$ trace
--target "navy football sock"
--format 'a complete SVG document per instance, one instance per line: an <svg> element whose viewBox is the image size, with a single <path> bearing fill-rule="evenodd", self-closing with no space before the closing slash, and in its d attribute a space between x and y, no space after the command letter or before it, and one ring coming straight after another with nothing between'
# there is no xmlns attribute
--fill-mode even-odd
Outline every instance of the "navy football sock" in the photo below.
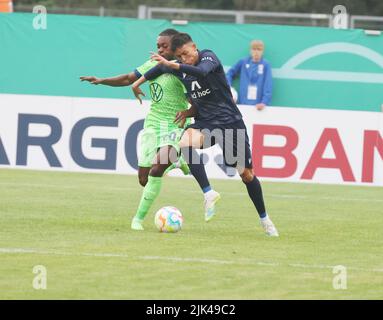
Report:
<svg viewBox="0 0 383 320"><path fill-rule="evenodd" d="M245 184L249 195L256 208L260 218L264 218L267 216L265 207L264 202L262 190L260 183L257 177L255 175L253 179L251 182Z"/></svg>
<svg viewBox="0 0 383 320"><path fill-rule="evenodd" d="M201 156L197 153L195 149L191 147L184 147L186 148L181 148L182 153L190 169L190 171L198 183L203 192L205 193L210 190L211 190L210 184L206 174L205 167L202 161Z"/></svg>

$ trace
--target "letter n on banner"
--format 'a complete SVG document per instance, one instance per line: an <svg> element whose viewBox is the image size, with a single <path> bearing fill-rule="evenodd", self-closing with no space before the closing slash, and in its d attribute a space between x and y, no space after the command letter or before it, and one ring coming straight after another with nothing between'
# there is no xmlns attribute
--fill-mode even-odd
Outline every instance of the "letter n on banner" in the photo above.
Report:
<svg viewBox="0 0 383 320"><path fill-rule="evenodd" d="M364 135L363 155L362 174L362 182L372 183L374 174L374 162L375 150L377 151L383 161L383 139L379 131L371 130L365 130Z"/></svg>

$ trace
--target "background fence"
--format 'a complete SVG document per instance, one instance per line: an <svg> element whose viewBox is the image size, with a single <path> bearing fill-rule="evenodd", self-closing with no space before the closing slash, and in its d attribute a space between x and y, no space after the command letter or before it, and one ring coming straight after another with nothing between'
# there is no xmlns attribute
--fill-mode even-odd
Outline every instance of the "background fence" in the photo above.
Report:
<svg viewBox="0 0 383 320"><path fill-rule="evenodd" d="M246 24L271 24L290 25L313 26L332 27L332 23L334 15L330 13L301 13L279 12L249 11L218 10L183 8L155 7L141 5L136 9L114 9L103 6L96 8L51 7L47 8L50 13L63 14L75 14L97 16L105 16L124 17L144 19L166 19L170 20L179 19L191 21L210 22L245 23ZM383 30L383 17L375 16L349 15L347 19L349 28L355 28L379 30ZM14 8L15 12L32 12L33 5L19 4L14 4Z"/></svg>

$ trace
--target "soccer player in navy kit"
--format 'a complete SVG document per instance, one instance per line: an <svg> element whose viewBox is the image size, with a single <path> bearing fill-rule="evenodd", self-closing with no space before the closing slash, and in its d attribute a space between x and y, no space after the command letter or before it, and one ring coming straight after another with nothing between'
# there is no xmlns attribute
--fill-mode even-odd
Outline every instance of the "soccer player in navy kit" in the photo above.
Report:
<svg viewBox="0 0 383 320"><path fill-rule="evenodd" d="M215 214L215 204L221 196L211 188L204 165L200 160L190 159L190 155L193 150L211 146L217 142L223 150L223 154L226 165L236 167L243 181L260 217L262 226L267 234L271 236L278 236L278 232L270 218L266 213L261 186L259 181L253 173L249 141L241 114L232 97L222 64L212 50L199 51L189 35L185 33L181 33L172 37L172 48L179 62L167 60L157 54L152 54L152 59L158 61L158 65L147 72L131 86L137 98L143 94L139 87L144 82L155 78L164 73L171 73L179 77L186 89L193 107L178 114L177 120L189 117L195 117L195 123L188 126L185 130L180 142L180 146L188 164L191 172L199 184L204 193L205 199L205 220L209 221Z"/></svg>

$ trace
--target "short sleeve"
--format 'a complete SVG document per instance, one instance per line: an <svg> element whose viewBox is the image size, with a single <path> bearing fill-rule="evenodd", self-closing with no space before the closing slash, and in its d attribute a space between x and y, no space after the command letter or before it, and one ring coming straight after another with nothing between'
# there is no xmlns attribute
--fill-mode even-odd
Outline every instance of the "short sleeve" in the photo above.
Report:
<svg viewBox="0 0 383 320"><path fill-rule="evenodd" d="M139 77L144 74L155 66L157 65L157 61L148 60L143 64L135 69L135 71L134 71L137 76L139 75Z"/></svg>

